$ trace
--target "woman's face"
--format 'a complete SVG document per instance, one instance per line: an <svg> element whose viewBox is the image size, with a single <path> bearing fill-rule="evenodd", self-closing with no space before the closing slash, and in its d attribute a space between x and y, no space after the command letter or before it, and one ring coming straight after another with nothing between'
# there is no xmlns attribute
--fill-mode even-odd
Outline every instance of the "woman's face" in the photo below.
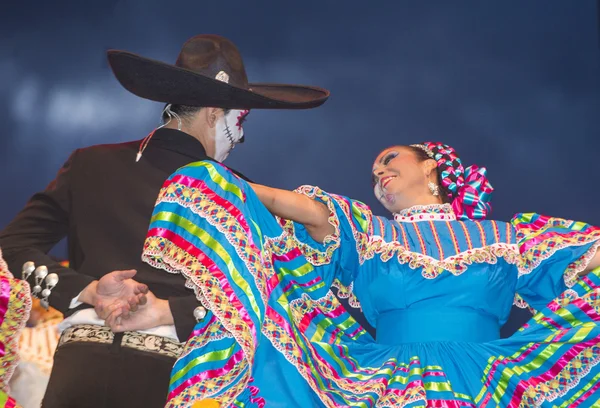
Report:
<svg viewBox="0 0 600 408"><path fill-rule="evenodd" d="M378 155L373 166L373 179L374 193L383 206L391 212L396 213L416 203L421 195L430 195L427 185L431 178L431 174L437 165L434 160L421 161L410 147L402 146L396 146L384 150Z"/></svg>

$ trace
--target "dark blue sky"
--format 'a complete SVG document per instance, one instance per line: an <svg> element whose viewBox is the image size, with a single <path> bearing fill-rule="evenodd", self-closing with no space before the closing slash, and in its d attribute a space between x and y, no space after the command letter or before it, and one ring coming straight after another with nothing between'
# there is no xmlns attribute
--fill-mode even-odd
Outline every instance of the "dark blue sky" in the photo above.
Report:
<svg viewBox="0 0 600 408"><path fill-rule="evenodd" d="M313 84L329 88L333 95L323 107L312 111L252 111L246 126L247 143L237 148L227 163L262 183L289 188L309 183L365 201L383 214L370 189L369 170L376 153L390 145L438 139L454 146L467 164L485 165L495 188L493 217L505 220L518 211L535 211L600 224L596 170L600 148L600 52L595 1L469 1L387 2L388 6L369 6L365 1L225 2L131 0L103 1L22 2L19 6L3 5L0 29L0 103L2 184L0 227L7 223L33 192L44 187L74 147L142 138L158 123L160 104L139 99L120 88L106 64L105 49L122 48L173 63L184 40L198 33L219 33L239 44L251 80Z"/></svg>
<svg viewBox="0 0 600 408"><path fill-rule="evenodd" d="M374 156L386 146L440 139L456 148L465 163L486 166L495 189L493 218L507 220L516 212L533 211L600 224L598 169L600 150L600 54L596 0L487 1L368 2L364 1L222 1L88 0L80 1L11 2L2 6L0 32L0 121L2 128L0 147L2 198L0 205L0 228L6 224L31 195L49 182L73 148L142 138L157 124L162 105L137 98L120 87L106 65L106 48L124 49L173 63L185 39L200 33L217 33L234 40L243 54L251 81L313 84L331 89L332 97L323 107L310 111L252 111L245 127L247 142L235 150L226 163L262 183L290 189L302 184L316 184L325 189L363 200L379 214L386 214L372 196L369 173Z"/></svg>

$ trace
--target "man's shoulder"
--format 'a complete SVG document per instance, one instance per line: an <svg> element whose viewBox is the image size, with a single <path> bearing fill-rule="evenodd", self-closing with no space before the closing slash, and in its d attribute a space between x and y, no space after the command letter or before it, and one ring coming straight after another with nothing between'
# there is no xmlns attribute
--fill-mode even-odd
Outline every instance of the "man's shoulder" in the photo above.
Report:
<svg viewBox="0 0 600 408"><path fill-rule="evenodd" d="M243 174L238 171L219 162L206 158L208 159L190 163L178 169L177 173L182 174L192 173L199 174L210 174L222 176L234 176L248 182L253 182Z"/></svg>
<svg viewBox="0 0 600 408"><path fill-rule="evenodd" d="M78 157L84 157L88 158L92 157L110 155L116 155L130 152L133 150L137 151L138 148L141 141L131 141L127 142L108 144L102 144L94 145L78 149L76 152Z"/></svg>

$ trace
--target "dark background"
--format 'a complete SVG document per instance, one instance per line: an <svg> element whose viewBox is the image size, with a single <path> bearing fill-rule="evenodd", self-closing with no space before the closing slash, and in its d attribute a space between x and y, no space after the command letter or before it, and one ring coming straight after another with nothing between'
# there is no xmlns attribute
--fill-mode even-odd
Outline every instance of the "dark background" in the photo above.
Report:
<svg viewBox="0 0 600 408"><path fill-rule="evenodd" d="M124 49L167 62L174 62L184 40L199 33L217 33L232 39L243 53L250 81L314 84L330 89L333 95L323 107L310 111L253 111L245 124L246 143L235 150L226 163L258 182L290 189L305 183L365 201L378 214L386 214L372 194L369 171L376 153L388 146L438 139L455 147L465 163L486 166L495 189L493 218L507 220L516 212L536 212L600 224L598 179L600 116L599 42L597 2L592 0L482 1L301 1L225 1L89 0L85 1L3 2L0 11L0 150L1 174L0 229L9 221L35 191L44 188L73 149L99 143L112 143L142 138L157 125L162 106L133 96L119 86L106 64L105 49ZM514 330L519 319L512 319L506 332Z"/></svg>

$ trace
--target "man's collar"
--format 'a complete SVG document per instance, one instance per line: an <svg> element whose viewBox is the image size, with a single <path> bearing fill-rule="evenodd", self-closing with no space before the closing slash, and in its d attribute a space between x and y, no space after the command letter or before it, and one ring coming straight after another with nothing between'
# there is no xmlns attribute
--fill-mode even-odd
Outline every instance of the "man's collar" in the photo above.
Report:
<svg viewBox="0 0 600 408"><path fill-rule="evenodd" d="M173 151L190 158L194 161L208 160L215 161L215 160L207 156L206 152L201 142L192 136L184 132L175 129L167 128L156 129L149 143L149 147L151 147ZM247 177L233 169L227 168L246 181L251 182Z"/></svg>
<svg viewBox="0 0 600 408"><path fill-rule="evenodd" d="M156 129L150 141L149 146L150 146L173 151L191 158L195 160L203 160L207 158L207 155L202 143L192 136L184 132L174 129L166 128Z"/></svg>

